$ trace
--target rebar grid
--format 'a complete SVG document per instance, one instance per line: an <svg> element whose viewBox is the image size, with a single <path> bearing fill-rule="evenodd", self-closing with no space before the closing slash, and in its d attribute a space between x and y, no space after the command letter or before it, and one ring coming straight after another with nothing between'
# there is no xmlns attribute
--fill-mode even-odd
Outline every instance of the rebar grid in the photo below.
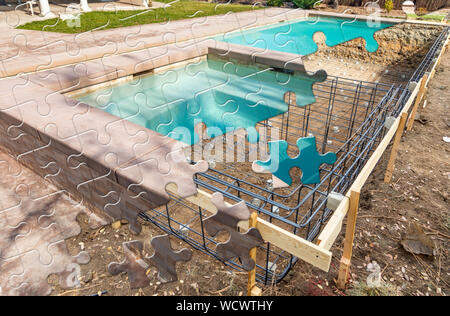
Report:
<svg viewBox="0 0 450 316"><path fill-rule="evenodd" d="M446 27L441 33L435 41L431 47L421 63L417 68L414 73L411 77L409 81L418 82L423 76L427 72L431 69L434 63L434 59L437 58L449 34L450 27Z"/></svg>
<svg viewBox="0 0 450 316"><path fill-rule="evenodd" d="M288 188L272 190L269 180L271 175L254 173L249 167L249 163L236 162L232 163L219 163L205 173L198 174L195 181L199 189L210 193L221 192L229 203L234 203L244 200L251 211L257 211L260 217L309 241L314 241L324 224L334 211L326 207L328 194L332 191L344 194L351 185L386 133L384 125L387 116L397 117L412 93L403 85L390 85L353 80L337 77L330 77L324 82L315 84L313 90L317 102L302 108L295 106L290 93L288 102L289 108L287 113L257 124L263 131L270 128L279 128L282 138L289 143L288 153L291 157L298 153L295 143L298 138L312 135L316 136L318 153L333 151L337 156L337 160L333 166L324 165L320 168L321 182L315 185L303 185L299 180L298 172L294 178L298 179ZM198 250L218 259L214 249L218 242L226 240L226 236L212 238L205 233L202 220L211 214L207 211L187 201L171 195L171 200L166 206L151 210L140 214L143 219L152 222L166 232L176 236ZM280 282L297 261L297 258L268 243L257 249L257 268L256 279L265 284ZM441 48L448 34L448 27L438 38L410 80L417 82L433 65L432 61ZM236 270L243 270L239 260L223 262ZM268 132L263 134L267 141L271 140ZM246 157L251 154L247 150ZM250 147L246 142L246 149Z"/></svg>

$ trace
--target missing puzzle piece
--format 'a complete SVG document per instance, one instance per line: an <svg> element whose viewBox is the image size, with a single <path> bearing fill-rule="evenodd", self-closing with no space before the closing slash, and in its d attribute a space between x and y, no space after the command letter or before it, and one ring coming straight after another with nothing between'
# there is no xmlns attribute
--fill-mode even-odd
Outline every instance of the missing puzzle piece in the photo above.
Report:
<svg viewBox="0 0 450 316"><path fill-rule="evenodd" d="M172 282L178 280L176 269L176 263L180 261L185 262L189 261L192 256L192 251L186 248L184 248L178 251L173 251L171 245L170 240L168 235L155 236L151 241L151 244L155 251L153 255L148 259L158 268L158 280L164 283Z"/></svg>

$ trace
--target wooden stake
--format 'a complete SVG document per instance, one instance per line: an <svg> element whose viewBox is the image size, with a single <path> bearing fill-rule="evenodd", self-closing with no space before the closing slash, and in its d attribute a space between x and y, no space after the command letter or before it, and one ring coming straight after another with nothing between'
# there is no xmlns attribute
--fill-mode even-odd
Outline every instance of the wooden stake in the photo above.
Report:
<svg viewBox="0 0 450 316"><path fill-rule="evenodd" d="M256 285L256 267L257 266L252 270L248 272L248 282L247 295L250 296L261 296L261 289L259 289ZM257 212L253 212L250 217L249 222L249 229L253 227L256 227L258 217ZM256 247L251 249L249 254L252 259L254 260L255 264L256 265L256 252L257 248Z"/></svg>
<svg viewBox="0 0 450 316"><path fill-rule="evenodd" d="M425 87L428 79L428 75L424 75L422 79L421 86L414 105L409 118L407 125L407 130L409 131L411 130L417 113L418 107L424 95L425 91Z"/></svg>
<svg viewBox="0 0 450 316"><path fill-rule="evenodd" d="M386 171L384 180L385 184L390 182L392 177L395 164L395 162L397 155L398 148L403 132L407 119L407 114L408 113L404 112L401 115L400 122L397 128L397 129L391 152Z"/></svg>
<svg viewBox="0 0 450 316"><path fill-rule="evenodd" d="M337 285L340 289L344 289L346 285L351 262L352 252L356 222L359 204L360 193L359 189L358 191L352 190L350 193L350 202L348 214L347 219L346 230L343 255L340 261L339 273L338 278Z"/></svg>

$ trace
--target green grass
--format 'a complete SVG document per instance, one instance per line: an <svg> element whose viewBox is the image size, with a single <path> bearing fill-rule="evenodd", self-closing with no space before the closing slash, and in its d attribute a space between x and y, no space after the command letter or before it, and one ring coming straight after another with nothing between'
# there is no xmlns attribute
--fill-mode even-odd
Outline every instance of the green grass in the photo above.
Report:
<svg viewBox="0 0 450 316"><path fill-rule="evenodd" d="M423 20L432 20L441 22L445 17L447 15L435 15L431 14L419 16L416 14L408 14L406 15L410 18L420 19Z"/></svg>
<svg viewBox="0 0 450 316"><path fill-rule="evenodd" d="M430 20L440 22L447 16L445 15L431 15L433 14L419 16L415 14L407 14L407 17L410 18L421 20ZM403 16L390 16L384 15L383 17L387 18L404 19L406 18Z"/></svg>
<svg viewBox="0 0 450 316"><path fill-rule="evenodd" d="M79 33L94 30L101 30L122 27L145 24L165 22L198 17L225 14L229 12L239 12L259 9L263 7L253 7L248 5L230 4L222 4L192 1L185 1L181 1L173 4L167 8L160 8L149 10L106 12L97 11L93 12L83 13L80 18L80 27L76 27L72 21L72 23L55 18L27 23L16 27L20 29L46 31L64 33ZM169 2L169 0L163 0L160 2Z"/></svg>

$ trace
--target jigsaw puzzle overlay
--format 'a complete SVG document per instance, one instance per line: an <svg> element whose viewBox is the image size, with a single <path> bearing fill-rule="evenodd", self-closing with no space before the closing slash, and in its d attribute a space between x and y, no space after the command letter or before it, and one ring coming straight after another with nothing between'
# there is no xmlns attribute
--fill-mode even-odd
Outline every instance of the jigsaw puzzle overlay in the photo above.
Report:
<svg viewBox="0 0 450 316"><path fill-rule="evenodd" d="M266 161L255 161L255 163L271 173L276 177L288 185L292 185L292 180L289 172L291 168L296 167L300 168L302 172L301 180L303 184L312 184L320 182L320 167L323 163L331 165L336 161L336 154L330 152L322 155L317 153L316 144L316 137L307 137L305 138L299 138L296 143L299 150L299 155L293 158L290 158L287 153L288 143L284 141L269 142L270 159ZM255 166L254 170L257 172L259 171Z"/></svg>
<svg viewBox="0 0 450 316"><path fill-rule="evenodd" d="M150 243L154 249L154 254L149 257L145 257L143 253L143 242L135 240L123 243L123 247L125 258L122 263L113 262L108 265L108 270L112 275L116 275L122 272L127 272L130 284L130 288L142 288L149 285L150 280L147 276L151 265L155 266L158 271L157 277L160 282L165 283L177 281L176 263L179 261L187 262L192 258L192 252L186 248L173 252L168 235L154 236Z"/></svg>
<svg viewBox="0 0 450 316"><path fill-rule="evenodd" d="M249 251L253 248L263 244L264 241L257 228L250 228L247 232L242 233L237 230L237 224L241 221L248 221L250 217L250 213L244 201L238 203L230 206L226 205L222 194L217 192L212 195L211 200L218 210L216 214L204 219L205 228L208 233L214 237L221 231L227 231L229 234L229 238L226 242L222 242L217 245L216 251L220 259L226 261L237 257L241 260L245 270L252 270L255 266L255 262L249 255Z"/></svg>
<svg viewBox="0 0 450 316"><path fill-rule="evenodd" d="M324 21L321 17L299 22L295 19L306 16L302 11L273 8L269 11L264 10L166 23L156 36L152 26L141 25L120 29L71 34L58 34L11 29L10 45L1 48L0 92L0 167L2 172L0 210L0 295L48 295L52 291L46 277L57 273L62 288L79 287L80 265L89 263L90 255L86 252L70 253L65 240L81 233L76 217L81 214L88 216L91 229L119 220L126 220L132 233L137 234L141 232L138 214L165 204L170 200L166 185L176 184L178 197L183 198L197 194L194 175L208 171L207 161L187 162L185 148L199 142L199 136L194 130L198 123L206 124L208 137L215 137L244 128L251 143L259 140L255 127L256 123L285 114L291 106L301 107L314 106L313 84L327 80L325 71L308 74L299 56L313 53L317 48L312 36L317 32L325 33L327 45L332 46L357 37L364 37L367 51L374 51L378 46L373 37L375 31L390 26L385 24L378 28L363 28L347 20ZM249 219L250 213L244 201L230 206L225 204L223 195L215 192L211 201L219 211L204 221L207 232L213 237L224 230L231 235L227 242L218 244L216 250L222 261L240 259L245 270L252 270L256 263L248 256L249 250L265 243L256 227L244 233L237 231L237 222ZM148 284L147 271L151 265L157 266L159 281L169 282L177 279L175 263L189 261L192 253L187 249L172 251L168 236L157 236L150 242L156 253L150 257L142 256L143 246L140 241L131 241L123 244L125 259L122 263L110 263L111 275L126 271L132 288L143 287ZM290 185L289 170L294 166L301 167L303 174L302 180L304 184L320 182L318 169L322 163L332 164L335 160L332 154L319 155L313 138L298 139L299 156L291 159L284 150L280 156L272 155L273 143L268 144L271 156L267 164L276 161L280 169L266 169ZM92 90L80 97L63 94L87 87ZM92 86L120 78L127 82L123 85L107 84L102 88ZM294 92L296 104L288 105L285 101L286 92ZM151 72L167 65L150 76L137 76L128 81L127 76ZM290 20L272 27L264 26L283 20ZM263 28L244 30L261 24ZM226 33L222 37L210 38L219 33ZM288 145L280 141L280 148Z"/></svg>
<svg viewBox="0 0 450 316"><path fill-rule="evenodd" d="M247 31L239 31L215 37L222 41L270 50L292 53L304 56L312 54L316 52L318 47L313 38L314 34L321 31L326 37L326 44L330 47L332 47L357 38L363 38L366 43L365 49L370 52L375 52L378 48L378 44L374 37L375 32L394 25L389 23L380 23L368 29L366 21L342 19L336 19L319 16L313 16L305 20L303 19L296 23L291 21L286 22L267 27L261 27Z"/></svg>
<svg viewBox="0 0 450 316"><path fill-rule="evenodd" d="M289 91L296 92L298 106L304 106L316 102L312 90L312 85L317 81L322 81L326 78L316 78L305 73L293 75L276 72L266 69L243 65L210 57L205 61L192 63L109 89L101 90L80 98L79 100L102 109L110 113L191 145L198 143L199 137L193 129L198 123L206 124L208 137L215 137L242 128L247 130L250 142L256 142L258 138L255 128L256 123L287 112L288 106L284 100L284 94Z"/></svg>

